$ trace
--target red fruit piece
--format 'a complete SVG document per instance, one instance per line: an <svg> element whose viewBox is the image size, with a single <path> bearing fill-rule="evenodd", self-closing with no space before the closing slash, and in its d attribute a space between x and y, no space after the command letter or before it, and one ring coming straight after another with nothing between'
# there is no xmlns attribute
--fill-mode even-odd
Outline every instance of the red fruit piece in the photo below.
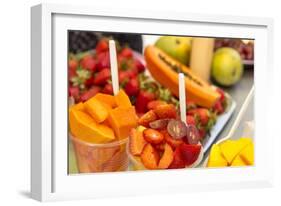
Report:
<svg viewBox="0 0 281 206"><path fill-rule="evenodd" d="M157 151L152 145L148 143L144 148L141 154L141 160L144 166L148 169L158 169L159 155Z"/></svg>
<svg viewBox="0 0 281 206"><path fill-rule="evenodd" d="M80 92L79 87L75 86L77 87L69 87L69 96L73 97L75 100L76 101L80 100L79 99L79 94Z"/></svg>
<svg viewBox="0 0 281 206"><path fill-rule="evenodd" d="M150 110L152 110L157 109L155 108L161 105L166 105L167 103L163 101L159 100L152 100L154 101L150 101L147 105L147 109Z"/></svg>
<svg viewBox="0 0 281 206"><path fill-rule="evenodd" d="M177 140L170 136L170 134L166 131L168 130L164 130L160 132L164 135L164 137L165 141L174 149L176 148L183 143L184 143L182 139L179 139Z"/></svg>
<svg viewBox="0 0 281 206"><path fill-rule="evenodd" d="M93 87L89 89L90 90L84 92L80 97L80 101L84 102L86 101L97 94L101 90L100 87L96 86L93 86Z"/></svg>
<svg viewBox="0 0 281 206"><path fill-rule="evenodd" d="M151 110L149 111L140 117L138 121L138 124L144 126L144 127L148 127L150 122L152 122L156 120L157 118L157 117L153 110Z"/></svg>
<svg viewBox="0 0 281 206"><path fill-rule="evenodd" d="M80 64L82 68L92 71L95 71L96 69L96 61L92 56L88 55L87 55L81 60Z"/></svg>
<svg viewBox="0 0 281 206"><path fill-rule="evenodd" d="M180 144L179 148L181 155L184 161L186 166L189 166L194 163L197 159L200 153L201 149L201 145L193 145L185 144L185 143L181 145Z"/></svg>
<svg viewBox="0 0 281 206"><path fill-rule="evenodd" d="M138 72L139 73L143 72L145 70L145 66L137 59L135 59L134 62L135 67L137 68Z"/></svg>
<svg viewBox="0 0 281 206"><path fill-rule="evenodd" d="M225 99L225 94L223 90L219 88L216 89L216 90L220 95L220 100L219 98L220 102L223 102Z"/></svg>
<svg viewBox="0 0 281 206"><path fill-rule="evenodd" d="M204 139L207 133L205 129L203 128L202 128L198 130L199 136L200 139Z"/></svg>
<svg viewBox="0 0 281 206"><path fill-rule="evenodd" d="M163 129L167 128L168 122L169 124L170 119L158 119L160 120L156 120L154 121L149 123L149 127L153 129Z"/></svg>
<svg viewBox="0 0 281 206"><path fill-rule="evenodd" d="M91 76L90 78L85 81L85 85L88 87L92 86L94 83L94 78L95 80L94 76Z"/></svg>
<svg viewBox="0 0 281 206"><path fill-rule="evenodd" d="M174 154L173 150L170 145L166 143L164 147L164 152L159 162L158 167L160 169L167 169L170 165L172 162L174 158L173 154Z"/></svg>
<svg viewBox="0 0 281 206"><path fill-rule="evenodd" d="M195 116L189 115L186 116L186 121L187 125L194 125L195 126L196 125L196 121L194 117Z"/></svg>
<svg viewBox="0 0 281 206"><path fill-rule="evenodd" d="M217 114L222 114L224 111L224 109L222 105L221 101L217 101L214 106L213 108L216 113L217 111Z"/></svg>
<svg viewBox="0 0 281 206"><path fill-rule="evenodd" d="M198 130L194 125L188 125L187 127L187 131L186 135L187 143L190 144L197 145L201 138Z"/></svg>
<svg viewBox="0 0 281 206"><path fill-rule="evenodd" d="M110 60L109 53L107 50L106 52L98 53L97 56L97 66L98 70L101 70L105 68L110 68Z"/></svg>
<svg viewBox="0 0 281 206"><path fill-rule="evenodd" d="M138 131L134 128L132 129L131 129L129 137L129 145L130 151L132 155L140 155L142 152L144 147L147 143L144 138L143 136L143 132L142 131Z"/></svg>
<svg viewBox="0 0 281 206"><path fill-rule="evenodd" d="M126 84L129 80L129 74L125 71L119 71L118 75L119 77L119 83L122 84Z"/></svg>
<svg viewBox="0 0 281 206"><path fill-rule="evenodd" d="M170 164L168 168L170 169L174 169L185 168L186 165L182 155L179 147L178 146L174 152L173 159L173 160L171 164Z"/></svg>
<svg viewBox="0 0 281 206"><path fill-rule="evenodd" d="M126 84L125 88L125 92L130 96L136 96L138 94L139 90L139 83L137 78L132 78L132 80L131 78L127 84Z"/></svg>
<svg viewBox="0 0 281 206"><path fill-rule="evenodd" d="M111 76L111 72L110 69L106 68L108 69L104 69L97 73L96 73L94 81L94 84L98 85L102 85L106 84L108 80L109 80Z"/></svg>
<svg viewBox="0 0 281 206"><path fill-rule="evenodd" d="M113 93L113 88L112 84L106 84L102 90L102 93L108 94L112 95Z"/></svg>
<svg viewBox="0 0 281 206"><path fill-rule="evenodd" d="M119 54L121 56L127 58L132 58L133 54L132 50L130 48L126 47L124 48L123 48Z"/></svg>
<svg viewBox="0 0 281 206"><path fill-rule="evenodd" d="M70 59L68 63L68 69L71 70L75 71L76 70L78 66L78 62L74 59Z"/></svg>
<svg viewBox="0 0 281 206"><path fill-rule="evenodd" d="M148 102L149 102L155 99L156 98L154 93L152 93L148 91L142 91L144 90L140 91L137 97L135 107L136 105L136 111L139 113L145 113L147 110L147 106Z"/></svg>
<svg viewBox="0 0 281 206"><path fill-rule="evenodd" d="M193 109L197 108L197 105L195 104L196 103L190 100L187 100L186 102L186 106L187 110Z"/></svg>
<svg viewBox="0 0 281 206"><path fill-rule="evenodd" d="M96 52L99 53L104 52L109 50L109 47L107 39L101 39L97 44L96 48Z"/></svg>
<svg viewBox="0 0 281 206"><path fill-rule="evenodd" d="M155 108L154 111L158 117L158 118L163 119L167 118L174 119L177 117L177 112L176 107L172 104L163 104L165 105L160 105Z"/></svg>
<svg viewBox="0 0 281 206"><path fill-rule="evenodd" d="M150 129L145 129L143 132L144 139L148 142L152 144L160 144L164 139L164 135L158 131L154 129L152 129L148 128Z"/></svg>
<svg viewBox="0 0 281 206"><path fill-rule="evenodd" d="M197 115L200 121L200 122L203 126L207 125L208 122L210 117L210 113L208 109L202 108L196 108L198 109L193 109L188 111L188 115L193 115L193 116Z"/></svg>

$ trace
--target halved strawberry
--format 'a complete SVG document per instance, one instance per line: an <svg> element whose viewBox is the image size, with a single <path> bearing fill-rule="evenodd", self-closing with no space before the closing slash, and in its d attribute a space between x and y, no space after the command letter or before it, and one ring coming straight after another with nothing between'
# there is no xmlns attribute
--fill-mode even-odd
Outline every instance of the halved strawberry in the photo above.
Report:
<svg viewBox="0 0 281 206"><path fill-rule="evenodd" d="M154 145L159 144L164 140L164 135L160 132L154 129L148 128L143 131L143 136L146 141Z"/></svg>
<svg viewBox="0 0 281 206"><path fill-rule="evenodd" d="M174 119L177 117L177 112L176 107L172 104L162 104L164 105L160 105L155 108L154 111L156 114L158 118L163 119L169 118Z"/></svg>
<svg viewBox="0 0 281 206"><path fill-rule="evenodd" d="M144 127L148 127L150 122L152 122L156 120L157 118L157 117L154 111L152 110L149 111L140 117L138 121L138 124L144 126Z"/></svg>
<svg viewBox="0 0 281 206"><path fill-rule="evenodd" d="M158 167L159 159L159 155L157 151L150 143L146 144L141 154L141 160L144 166L148 169L157 169Z"/></svg>
<svg viewBox="0 0 281 206"><path fill-rule="evenodd" d="M143 136L143 132L142 131L138 131L134 128L132 129L131 129L129 137L129 148L132 155L140 155L142 152L144 147L147 143L144 138Z"/></svg>
<svg viewBox="0 0 281 206"><path fill-rule="evenodd" d="M182 144L178 147L181 153L183 159L186 165L187 166L188 166L194 163L197 159L200 153L201 149L201 145L195 145L185 144L186 143Z"/></svg>
<svg viewBox="0 0 281 206"><path fill-rule="evenodd" d="M150 110L152 110L157 109L155 108L161 105L165 105L168 104L164 101L160 100L152 100L154 101L150 101L147 105L147 109Z"/></svg>
<svg viewBox="0 0 281 206"><path fill-rule="evenodd" d="M175 139L172 137L170 135L167 130L162 130L161 132L164 136L165 141L174 149L175 149L180 145L184 143L185 142L181 139Z"/></svg>
<svg viewBox="0 0 281 206"><path fill-rule="evenodd" d="M165 169L169 167L172 162L174 158L174 153L172 147L168 144L166 143L164 147L164 152L159 162L158 167L160 169Z"/></svg>

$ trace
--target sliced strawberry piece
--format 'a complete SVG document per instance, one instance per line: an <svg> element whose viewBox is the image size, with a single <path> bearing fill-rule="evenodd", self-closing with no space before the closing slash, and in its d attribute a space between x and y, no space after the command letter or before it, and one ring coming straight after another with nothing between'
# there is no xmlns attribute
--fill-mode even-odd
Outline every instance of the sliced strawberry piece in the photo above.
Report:
<svg viewBox="0 0 281 206"><path fill-rule="evenodd" d="M164 136L165 141L174 149L175 149L180 145L184 143L185 142L181 139L175 139L172 137L170 135L167 130L162 130L161 132Z"/></svg>
<svg viewBox="0 0 281 206"><path fill-rule="evenodd" d="M143 131L143 136L146 141L154 145L159 144L164 140L164 135L158 131L154 129L148 128Z"/></svg>
<svg viewBox="0 0 281 206"><path fill-rule="evenodd" d="M183 159L187 167L188 166L189 166L194 163L197 159L200 153L201 149L201 145L193 145L185 144L185 143L183 144L178 147L181 153Z"/></svg>
<svg viewBox="0 0 281 206"><path fill-rule="evenodd" d="M192 125L196 126L196 121L194 117L195 116L189 115L187 115L186 118L186 122L188 125Z"/></svg>
<svg viewBox="0 0 281 206"><path fill-rule="evenodd" d="M155 108L161 105L166 105L167 103L163 101L159 100L152 100L154 101L150 101L147 105L147 109L150 110L152 110L157 109Z"/></svg>
<svg viewBox="0 0 281 206"><path fill-rule="evenodd" d="M182 155L179 147L178 146L174 152L173 159L173 160L171 164L170 164L168 168L170 169L174 169L185 168L186 164Z"/></svg>
<svg viewBox="0 0 281 206"><path fill-rule="evenodd" d="M158 167L159 159L159 155L157 151L152 145L148 143L144 148L141 154L141 160L144 166L148 169L157 169Z"/></svg>
<svg viewBox="0 0 281 206"><path fill-rule="evenodd" d="M155 100L155 94L148 91L141 90L143 91L140 91L137 97L135 107L136 105L136 111L139 113L145 113L147 110L147 106L148 102L153 101L151 100Z"/></svg>
<svg viewBox="0 0 281 206"><path fill-rule="evenodd" d="M129 137L129 145L130 151L132 155L140 155L142 152L144 147L147 143L144 138L143 136L143 132L142 131L138 131L134 128L132 129L131 129Z"/></svg>
<svg viewBox="0 0 281 206"><path fill-rule="evenodd" d="M110 78L111 77L111 73L110 69L106 68L107 69L104 69L97 73L96 74L94 81L94 84L99 85L105 85Z"/></svg>
<svg viewBox="0 0 281 206"><path fill-rule="evenodd" d="M138 121L138 124L144 126L144 127L148 127L150 122L152 122L156 120L157 118L157 117L153 110L151 110L149 111L140 117Z"/></svg>
<svg viewBox="0 0 281 206"><path fill-rule="evenodd" d="M137 78L132 78L132 80L131 78L127 84L126 84L125 88L125 92L130 96L136 96L139 92L139 83Z"/></svg>
<svg viewBox="0 0 281 206"><path fill-rule="evenodd" d="M101 90L100 87L96 86L93 86L93 87L89 89L90 90L84 92L80 97L80 101L84 102L86 101L95 95Z"/></svg>
<svg viewBox="0 0 281 206"><path fill-rule="evenodd" d="M154 111L156 114L158 118L163 119L169 118L174 119L177 117L177 112L176 107L172 104L162 104L164 105L160 105L155 108Z"/></svg>
<svg viewBox="0 0 281 206"><path fill-rule="evenodd" d="M96 48L96 52L99 53L101 53L109 50L108 40L106 39L101 39L97 44Z"/></svg>
<svg viewBox="0 0 281 206"><path fill-rule="evenodd" d="M94 72L96 69L96 61L92 56L88 55L84 56L80 63L81 67L83 68Z"/></svg>

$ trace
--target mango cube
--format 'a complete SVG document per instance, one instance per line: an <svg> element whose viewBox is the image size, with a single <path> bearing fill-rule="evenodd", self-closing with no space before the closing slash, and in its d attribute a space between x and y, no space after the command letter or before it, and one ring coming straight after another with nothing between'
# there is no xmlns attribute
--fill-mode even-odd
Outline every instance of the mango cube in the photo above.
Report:
<svg viewBox="0 0 281 206"><path fill-rule="evenodd" d="M125 92L123 92L125 91L121 89L115 97L115 100L117 107L121 107L126 108L133 106L132 105L129 98Z"/></svg>
<svg viewBox="0 0 281 206"><path fill-rule="evenodd" d="M108 116L108 111L110 107L105 104L97 99L98 98L93 97L92 98L88 100L84 103L86 111L94 118L96 122L100 123L104 121Z"/></svg>
<svg viewBox="0 0 281 206"><path fill-rule="evenodd" d="M247 165L240 156L241 155L237 155L233 161L232 162L231 166L246 166Z"/></svg>
<svg viewBox="0 0 281 206"><path fill-rule="evenodd" d="M247 163L247 165L253 165L254 163L254 145L252 141L251 143L244 148L240 153L240 155L243 160L243 161Z"/></svg>
<svg viewBox="0 0 281 206"><path fill-rule="evenodd" d="M220 150L220 149L219 145L215 144L214 143L211 149L210 154L210 156L209 157L207 166L210 167L223 167L228 166L228 164L224 157L223 156Z"/></svg>

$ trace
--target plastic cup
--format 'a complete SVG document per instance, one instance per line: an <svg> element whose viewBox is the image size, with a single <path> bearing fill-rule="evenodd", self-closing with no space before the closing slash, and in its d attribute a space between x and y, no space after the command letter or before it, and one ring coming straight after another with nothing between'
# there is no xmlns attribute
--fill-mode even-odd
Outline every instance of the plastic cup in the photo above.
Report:
<svg viewBox="0 0 281 206"><path fill-rule="evenodd" d="M70 137L72 141L78 167L79 173L85 173L104 172L127 171L129 162L128 156L126 150L128 139L127 138L109 143L101 144L95 144L83 141L71 135Z"/></svg>

